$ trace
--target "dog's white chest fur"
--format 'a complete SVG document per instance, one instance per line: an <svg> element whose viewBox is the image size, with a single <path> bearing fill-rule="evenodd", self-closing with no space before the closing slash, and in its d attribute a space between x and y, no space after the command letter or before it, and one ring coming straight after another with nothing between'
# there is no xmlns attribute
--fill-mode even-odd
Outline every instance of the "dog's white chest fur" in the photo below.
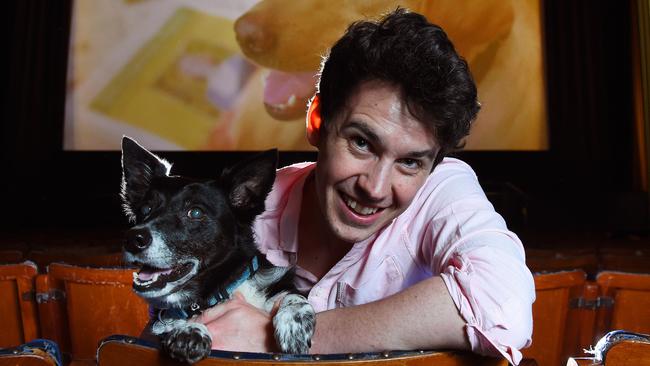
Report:
<svg viewBox="0 0 650 366"><path fill-rule="evenodd" d="M286 294L286 292L283 292L271 298L267 298L263 292L258 289L257 284L253 279L249 279L236 288L235 291L240 293L243 295L247 302L256 307L264 310L270 312L274 304L274 300Z"/></svg>

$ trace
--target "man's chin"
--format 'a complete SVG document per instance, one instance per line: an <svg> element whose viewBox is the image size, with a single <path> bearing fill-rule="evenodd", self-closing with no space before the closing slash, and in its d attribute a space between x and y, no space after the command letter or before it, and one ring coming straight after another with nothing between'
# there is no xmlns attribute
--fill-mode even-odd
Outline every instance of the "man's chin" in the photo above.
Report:
<svg viewBox="0 0 650 366"><path fill-rule="evenodd" d="M362 227L364 228L356 227L351 225L347 225L339 223L338 227L334 228L333 232L335 237L339 240L346 243L353 244L364 241L374 235L379 229L374 227L374 225L370 227Z"/></svg>

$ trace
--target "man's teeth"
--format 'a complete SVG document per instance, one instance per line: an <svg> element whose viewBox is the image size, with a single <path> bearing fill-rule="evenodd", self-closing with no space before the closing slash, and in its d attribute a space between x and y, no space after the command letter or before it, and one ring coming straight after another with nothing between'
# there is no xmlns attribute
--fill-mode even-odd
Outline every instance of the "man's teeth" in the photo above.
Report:
<svg viewBox="0 0 650 366"><path fill-rule="evenodd" d="M362 206L362 205L348 197L347 199L346 197L346 203L348 207L349 207L355 212L362 215L370 215L376 213L378 210L378 208L374 208Z"/></svg>

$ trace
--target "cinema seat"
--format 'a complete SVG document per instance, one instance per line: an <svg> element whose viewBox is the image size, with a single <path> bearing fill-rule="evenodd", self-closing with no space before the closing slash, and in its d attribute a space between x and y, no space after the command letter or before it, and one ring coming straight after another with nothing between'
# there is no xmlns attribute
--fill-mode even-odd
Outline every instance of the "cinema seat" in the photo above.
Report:
<svg viewBox="0 0 650 366"><path fill-rule="evenodd" d="M6 250L0 250L0 264L8 264L19 263L23 261L23 252L19 250L16 250L8 249Z"/></svg>
<svg viewBox="0 0 650 366"><path fill-rule="evenodd" d="M39 337L38 324L38 318L36 304L34 300L34 278L37 273L36 265L30 262L26 262L18 264L12 264L0 265L0 347L14 347Z"/></svg>
<svg viewBox="0 0 650 366"><path fill-rule="evenodd" d="M119 267L123 266L123 256L122 252L100 253L69 252L52 250L32 250L27 254L27 258L37 264L44 274L48 265L52 263L64 263L72 265L104 268L109 267Z"/></svg>
<svg viewBox="0 0 650 366"><path fill-rule="evenodd" d="M37 339L13 348L0 348L0 366L62 366L60 355L57 345L52 341L44 339Z"/></svg>
<svg viewBox="0 0 650 366"><path fill-rule="evenodd" d="M598 274L596 279L599 289L599 295L603 302L609 305L599 307L597 315L596 333L599 337L611 330L621 329L632 332L650 334L650 274L644 274L607 271Z"/></svg>
<svg viewBox="0 0 650 366"><path fill-rule="evenodd" d="M630 341L623 341L612 347L608 352L605 358L604 366L628 366L632 365L637 366L650 366L650 343L645 343Z"/></svg>
<svg viewBox="0 0 650 366"><path fill-rule="evenodd" d="M535 273L564 271L581 269L588 274L595 274L599 268L599 261L598 256L595 250L591 248L565 249L560 250L556 249L530 249L526 248L526 263L530 270Z"/></svg>
<svg viewBox="0 0 650 366"><path fill-rule="evenodd" d="M632 273L650 273L650 249L634 248L601 248L600 252L601 270L612 271L620 271Z"/></svg>
<svg viewBox="0 0 650 366"><path fill-rule="evenodd" d="M361 354L307 355L287 355L264 353L244 353L217 351L212 351L210 357L198 362L195 366L349 366L478 366L505 366L509 364L506 360L480 356L466 352L455 351L441 352L392 352ZM97 352L98 366L177 366L180 364L159 353L157 349L135 338L122 336L112 336L101 342Z"/></svg>
<svg viewBox="0 0 650 366"><path fill-rule="evenodd" d="M587 274L581 270L559 272L536 274L534 276L536 292L536 300L533 305L533 327L532 346L521 351L525 358L533 359L541 366L554 366L564 364L570 355L574 355L575 341L566 342L566 335L568 328L568 317L571 299L581 297Z"/></svg>
<svg viewBox="0 0 650 366"><path fill-rule="evenodd" d="M148 309L146 303L132 291L132 270L121 268L88 268L53 262L48 268L48 273L38 277L38 295L44 300L39 303L43 336L56 340L64 354L69 354L71 365L94 365L97 347L100 340L112 334L124 334L138 336L148 321Z"/></svg>
<svg viewBox="0 0 650 366"><path fill-rule="evenodd" d="M613 331L608 333L599 340L593 348L591 357L578 357L570 358L567 362L566 366L650 366L650 335L624 331Z"/></svg>

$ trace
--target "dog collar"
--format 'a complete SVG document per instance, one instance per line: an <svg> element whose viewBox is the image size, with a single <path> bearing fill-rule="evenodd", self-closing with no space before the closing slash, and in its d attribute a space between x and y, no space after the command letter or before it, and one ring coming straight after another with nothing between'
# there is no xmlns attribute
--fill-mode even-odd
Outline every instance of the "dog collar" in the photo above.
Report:
<svg viewBox="0 0 650 366"><path fill-rule="evenodd" d="M239 278L224 289L220 289L209 297L207 301L207 307L211 307L226 300L230 298L235 289L239 287L242 283L251 278L253 274L257 271L259 265L258 262L258 257L254 256L248 266ZM190 307L193 311L195 307L197 312L201 307L196 303L192 303Z"/></svg>
<svg viewBox="0 0 650 366"><path fill-rule="evenodd" d="M158 318L161 322L165 322L163 318L172 319L188 319L193 316L199 314L203 310L218 304L230 298L233 292L244 282L253 276L259 267L259 261L257 256L254 256L240 277L225 288L218 288L207 300L203 306L197 302L193 302L188 308L184 309L175 308L167 309L160 309L158 312Z"/></svg>

